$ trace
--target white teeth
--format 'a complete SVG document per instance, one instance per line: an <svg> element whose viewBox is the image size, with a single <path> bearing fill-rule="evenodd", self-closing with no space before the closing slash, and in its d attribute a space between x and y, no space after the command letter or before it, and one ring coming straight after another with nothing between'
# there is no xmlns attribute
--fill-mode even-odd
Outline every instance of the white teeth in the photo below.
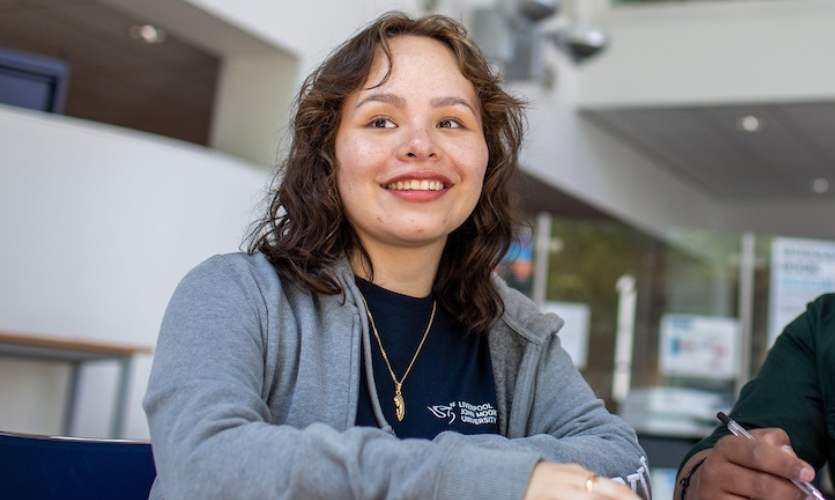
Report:
<svg viewBox="0 0 835 500"><path fill-rule="evenodd" d="M407 191L442 191L445 187L444 182L433 180L408 180L406 181L399 181L386 186L388 190Z"/></svg>

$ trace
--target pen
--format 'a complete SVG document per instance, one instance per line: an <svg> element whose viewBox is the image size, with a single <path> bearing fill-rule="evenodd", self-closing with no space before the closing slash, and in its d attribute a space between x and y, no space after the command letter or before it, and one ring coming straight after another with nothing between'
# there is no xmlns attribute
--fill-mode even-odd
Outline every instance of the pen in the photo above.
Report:
<svg viewBox="0 0 835 500"><path fill-rule="evenodd" d="M747 438L752 440L756 439L749 432L735 421L727 416L725 413L720 411L717 414L718 419L727 427L729 431L735 435ZM791 479L791 482L810 497L819 500L826 500L822 493L809 482L803 482Z"/></svg>

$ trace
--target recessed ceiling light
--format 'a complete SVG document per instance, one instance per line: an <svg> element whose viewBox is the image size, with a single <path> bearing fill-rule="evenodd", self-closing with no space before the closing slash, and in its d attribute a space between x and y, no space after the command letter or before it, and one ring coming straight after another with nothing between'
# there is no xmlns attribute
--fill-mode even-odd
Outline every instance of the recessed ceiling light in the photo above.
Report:
<svg viewBox="0 0 835 500"><path fill-rule="evenodd" d="M830 184L828 180L824 178L816 178L810 183L810 188L813 193L819 194L823 194L829 191L830 187Z"/></svg>
<svg viewBox="0 0 835 500"><path fill-rule="evenodd" d="M146 24L144 25L134 25L130 27L129 34L132 38L148 44L158 44L164 42L166 37L165 31L150 24Z"/></svg>
<svg viewBox="0 0 835 500"><path fill-rule="evenodd" d="M762 127L762 122L757 116L753 115L746 115L739 118L736 123L737 127L740 131L751 133L759 132Z"/></svg>

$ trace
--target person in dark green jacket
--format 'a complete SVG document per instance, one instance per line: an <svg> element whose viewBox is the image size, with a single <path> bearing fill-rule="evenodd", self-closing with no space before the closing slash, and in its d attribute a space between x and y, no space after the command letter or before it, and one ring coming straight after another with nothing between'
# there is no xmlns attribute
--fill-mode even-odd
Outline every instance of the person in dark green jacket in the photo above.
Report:
<svg viewBox="0 0 835 500"><path fill-rule="evenodd" d="M745 385L729 416L751 432L755 440L734 436L723 426L718 427L713 434L696 444L684 458L678 473L675 500L716 500L746 498L766 500L800 500L806 498L805 494L789 480L814 481L816 471L829 462L831 473L835 458L835 293L822 295L808 305L807 310L788 325L776 340L758 374Z"/></svg>

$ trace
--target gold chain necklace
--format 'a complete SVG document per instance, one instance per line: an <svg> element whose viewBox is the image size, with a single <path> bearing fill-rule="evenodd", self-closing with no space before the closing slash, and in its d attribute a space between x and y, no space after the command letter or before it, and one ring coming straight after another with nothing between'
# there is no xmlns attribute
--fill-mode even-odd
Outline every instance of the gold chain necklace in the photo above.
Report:
<svg viewBox="0 0 835 500"><path fill-rule="evenodd" d="M405 372L399 381L394 373L386 352L383 347L382 342L366 300L362 294L361 296L365 305L368 317L374 334L379 346L383 358L392 379L395 385L395 396L393 399L395 406L395 414L398 421L402 421L405 416L405 402L402 393L402 385L413 366L422 348L434 321L437 302L433 299L432 309L429 322L424 332L422 339Z"/></svg>

